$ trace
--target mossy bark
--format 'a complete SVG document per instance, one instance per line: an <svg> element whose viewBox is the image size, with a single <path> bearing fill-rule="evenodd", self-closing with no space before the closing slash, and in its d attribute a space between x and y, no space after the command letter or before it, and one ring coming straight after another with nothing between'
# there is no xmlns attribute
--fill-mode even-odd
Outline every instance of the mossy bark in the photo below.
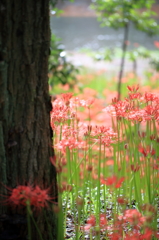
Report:
<svg viewBox="0 0 159 240"><path fill-rule="evenodd" d="M53 155L52 140L52 132L50 126L50 116L51 104L48 92L48 62L50 39L49 8L49 0L1 0L0 3L0 185L0 194L3 195L7 193L5 186L13 188L20 184L37 184L42 187L47 187L51 186L51 193L53 197L57 197L56 186L56 173L48 158ZM0 207L0 216L11 214L11 210L1 204ZM45 233L45 239L50 240L49 236ZM4 230L1 223L0 233ZM39 239L34 233L34 240ZM41 226L44 224L41 218Z"/></svg>

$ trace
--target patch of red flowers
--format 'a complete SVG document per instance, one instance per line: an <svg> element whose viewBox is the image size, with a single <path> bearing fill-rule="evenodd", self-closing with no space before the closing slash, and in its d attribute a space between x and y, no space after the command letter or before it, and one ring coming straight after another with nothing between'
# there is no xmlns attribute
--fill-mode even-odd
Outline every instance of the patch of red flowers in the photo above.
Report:
<svg viewBox="0 0 159 240"><path fill-rule="evenodd" d="M48 202L50 202L52 198L50 197L48 193L49 189L42 189L38 186L34 186L36 187L34 188L31 186L26 186L20 185L15 188L11 190L11 193L7 200L8 204L16 206L27 206L28 204L37 208L47 207L48 206Z"/></svg>
<svg viewBox="0 0 159 240"><path fill-rule="evenodd" d="M156 152L155 149L154 149L150 146L145 147L139 146L139 152L143 154L145 158L146 157L150 155L152 156L155 155Z"/></svg>
<svg viewBox="0 0 159 240"><path fill-rule="evenodd" d="M86 224L84 225L86 226L81 227L81 230L87 231L86 232L90 230L91 228L96 226L96 217L93 215L91 215L87 220ZM99 223L100 229L105 229L105 228L107 224L106 214L100 214L99 219Z"/></svg>
<svg viewBox="0 0 159 240"><path fill-rule="evenodd" d="M114 186L116 188L120 188L125 179L124 177L118 178L118 177L114 175L105 179L101 178L101 184L104 184L108 186Z"/></svg>

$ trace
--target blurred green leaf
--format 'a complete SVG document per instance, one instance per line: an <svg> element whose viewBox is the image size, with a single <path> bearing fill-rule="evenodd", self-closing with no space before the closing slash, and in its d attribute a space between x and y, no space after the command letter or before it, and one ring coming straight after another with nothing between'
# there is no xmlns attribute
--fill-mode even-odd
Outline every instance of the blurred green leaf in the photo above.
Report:
<svg viewBox="0 0 159 240"><path fill-rule="evenodd" d="M118 29L122 27L125 27L128 22L132 22L138 30L145 32L150 36L159 34L159 27L157 23L153 17L157 14L151 10L152 4L156 1L152 0L101 0L97 0L92 2L91 8L95 10L96 11L98 16L98 20L102 22L102 26L106 26L111 27L115 29Z"/></svg>
<svg viewBox="0 0 159 240"><path fill-rule="evenodd" d="M51 86L55 85L59 83L62 83L63 85L67 83L72 87L76 82L76 75L79 70L71 63L67 61L66 55L65 51L64 46L60 41L61 40L54 35L52 35L51 40L50 50L49 65L49 83Z"/></svg>

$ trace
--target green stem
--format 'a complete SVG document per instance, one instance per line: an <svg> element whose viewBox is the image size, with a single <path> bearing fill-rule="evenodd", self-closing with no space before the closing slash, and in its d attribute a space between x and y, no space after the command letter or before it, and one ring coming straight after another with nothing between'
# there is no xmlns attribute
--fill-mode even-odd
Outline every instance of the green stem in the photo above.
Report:
<svg viewBox="0 0 159 240"><path fill-rule="evenodd" d="M64 236L63 221L63 217L62 202L62 196L60 193L59 196L60 194L59 199L58 206L60 210L59 209L58 218L58 225L57 236L57 240L64 240Z"/></svg>
<svg viewBox="0 0 159 240"><path fill-rule="evenodd" d="M31 223L30 219L31 211L29 203L27 203L27 218L28 232L28 240L29 240L33 239L31 237Z"/></svg>
<svg viewBox="0 0 159 240"><path fill-rule="evenodd" d="M44 209L43 208L44 217L45 215L46 222L48 226L49 233L50 237L51 240L54 240L51 232L52 232L52 230L48 220L48 216L47 218L46 213Z"/></svg>
<svg viewBox="0 0 159 240"><path fill-rule="evenodd" d="M97 225L99 225L99 221L100 209L101 205L100 200L100 180L101 166L101 135L100 137L99 148L99 152L98 167L98 180L97 195L97 213L96 217L97 221Z"/></svg>
<svg viewBox="0 0 159 240"><path fill-rule="evenodd" d="M33 218L32 214L30 215L33 222L37 231L39 235L39 239L41 240L44 240L38 227L36 223L34 218Z"/></svg>

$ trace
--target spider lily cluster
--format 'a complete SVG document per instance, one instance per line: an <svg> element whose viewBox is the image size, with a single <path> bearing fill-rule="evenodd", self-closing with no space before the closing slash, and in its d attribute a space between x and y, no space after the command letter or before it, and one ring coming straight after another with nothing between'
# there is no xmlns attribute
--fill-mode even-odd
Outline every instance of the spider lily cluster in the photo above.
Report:
<svg viewBox="0 0 159 240"><path fill-rule="evenodd" d="M121 101L113 98L111 106L103 107L103 112L111 117L111 125L103 119L103 124L94 123L91 118L91 112L94 111L93 106L95 99L82 100L78 97L74 97L71 93L61 94L53 103L53 109L51 113L51 125L54 132L54 145L56 153L56 159L50 161L56 166L58 176L58 186L60 198L59 205L59 211L64 213L64 222L67 227L67 213L71 213L74 224L75 239L79 239L80 235L84 239L89 234L90 239L101 239L101 235L108 239L158 239L157 234L157 218L159 163L159 138L158 134L159 122L159 95L152 93L141 93L138 86L128 86L128 97ZM84 112L83 107L87 113L85 121L81 121L80 118Z"/></svg>
<svg viewBox="0 0 159 240"><path fill-rule="evenodd" d="M54 133L53 144L55 151L55 156L49 160L56 167L58 186L58 205L54 204L52 208L49 207L53 202L49 194L49 189L42 189L38 186L19 186L14 189L10 189L10 194L7 201L10 205L26 207L28 215L28 236L31 240L31 227L30 218L33 218L32 213L35 209L47 208L57 214L58 221L57 238L59 240L69 237L68 231L70 224L72 230L71 239L99 239L122 240L135 239L144 240L159 239L158 227L157 222L158 216L159 186L159 136L158 132L159 128L159 95L152 93L141 93L138 86L128 86L128 95L124 100L120 101L114 98L111 105L107 106L103 106L103 123L95 121L98 110L93 108L96 104L97 99L90 98L85 100L76 97L71 93L61 94L53 103L53 109L51 112L51 126ZM39 232L39 238L42 239L42 237Z"/></svg>

